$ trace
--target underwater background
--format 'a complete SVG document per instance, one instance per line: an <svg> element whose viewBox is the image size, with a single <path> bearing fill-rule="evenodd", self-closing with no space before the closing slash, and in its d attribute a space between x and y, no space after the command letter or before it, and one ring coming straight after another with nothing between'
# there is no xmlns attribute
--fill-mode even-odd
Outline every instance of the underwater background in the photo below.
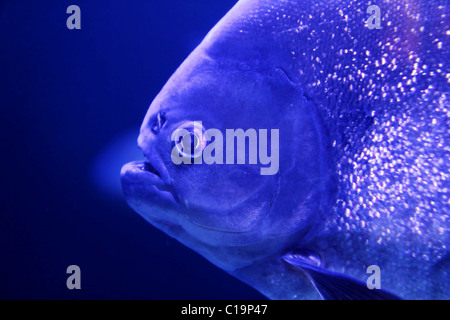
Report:
<svg viewBox="0 0 450 320"><path fill-rule="evenodd" d="M44 1L0 0L0 94L1 140L0 263L0 299L264 299L262 295L214 266L196 253L167 236L146 222L126 204L120 189L120 167L127 162L142 158L136 142L142 120L151 102L174 71L223 15L235 4L237 0L176 0ZM74 4L81 8L81 30L70 30L66 27L67 7ZM81 269L81 290L68 290L66 267L77 264Z"/></svg>

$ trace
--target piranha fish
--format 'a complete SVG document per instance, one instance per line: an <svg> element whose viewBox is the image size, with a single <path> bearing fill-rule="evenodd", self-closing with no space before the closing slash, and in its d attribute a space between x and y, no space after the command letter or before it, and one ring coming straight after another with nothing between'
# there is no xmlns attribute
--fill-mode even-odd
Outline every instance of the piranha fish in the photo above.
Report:
<svg viewBox="0 0 450 320"><path fill-rule="evenodd" d="M212 30L173 75L152 103L142 125L138 143L148 161L126 164L122 170L122 185L128 203L150 223L195 251L217 266L273 299L450 299L449 216L449 160L450 14L448 1L396 0L365 1L343 0L241 0ZM214 142L195 133L213 128L223 133L228 129L279 130L279 169L273 175L260 175L261 163L174 163L171 156L177 142L170 138L180 126L199 139L194 144L201 152ZM201 127L188 125L196 121L201 122Z"/></svg>

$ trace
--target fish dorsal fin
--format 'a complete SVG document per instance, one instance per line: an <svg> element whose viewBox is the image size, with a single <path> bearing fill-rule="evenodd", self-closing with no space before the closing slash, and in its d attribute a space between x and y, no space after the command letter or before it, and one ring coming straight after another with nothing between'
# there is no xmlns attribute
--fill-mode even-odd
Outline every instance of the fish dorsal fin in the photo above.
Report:
<svg viewBox="0 0 450 320"><path fill-rule="evenodd" d="M305 274L313 284L323 299L328 300L400 300L400 298L384 290L378 289L369 289L365 283L342 274L330 271L320 267L320 260L309 251L304 250L287 253L282 259L296 270Z"/></svg>

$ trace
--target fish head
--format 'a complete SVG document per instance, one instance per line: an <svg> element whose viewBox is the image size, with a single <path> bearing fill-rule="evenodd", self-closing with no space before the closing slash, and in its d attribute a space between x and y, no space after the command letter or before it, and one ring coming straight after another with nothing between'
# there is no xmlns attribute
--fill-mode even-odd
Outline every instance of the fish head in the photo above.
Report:
<svg viewBox="0 0 450 320"><path fill-rule="evenodd" d="M242 63L242 59L223 58L225 43L198 47L178 69L152 103L141 127L138 143L148 161L126 164L122 170L122 185L129 205L155 226L201 254L223 269L232 270L249 264L256 260L281 252L307 234L318 219L323 203L326 172L323 159L323 133L313 106L304 96L300 87L291 83L283 69L271 64L255 67L250 63ZM239 130L255 132L257 144L256 163L250 161L250 138L246 139L244 157L239 160L238 142L234 143L234 161L226 162L229 151L227 130ZM191 137L192 151L186 156L191 163L178 163L173 159L183 154L179 147L185 136ZM204 152L215 141L215 156L223 150L223 164L205 162ZM274 160L269 164L261 162L261 151ZM265 132L267 137L267 150L260 141ZM180 129L184 133L176 136ZM209 136L212 130L214 139Z"/></svg>

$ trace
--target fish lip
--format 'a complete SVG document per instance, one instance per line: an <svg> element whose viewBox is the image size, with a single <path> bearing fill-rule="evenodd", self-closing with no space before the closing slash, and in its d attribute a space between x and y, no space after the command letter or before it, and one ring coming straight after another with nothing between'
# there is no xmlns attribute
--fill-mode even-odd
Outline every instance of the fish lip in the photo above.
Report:
<svg viewBox="0 0 450 320"><path fill-rule="evenodd" d="M125 164L122 168L121 173L121 177L123 188L128 199L133 197L133 191L128 189L133 185L133 190L138 186L143 189L147 189L147 193L155 193L163 199L161 200L167 200L175 205L178 201L173 186L165 181L159 168L157 169L150 161L136 161Z"/></svg>
<svg viewBox="0 0 450 320"><path fill-rule="evenodd" d="M166 167L163 162L161 158L157 152L149 152L149 148L148 141L145 140L146 135L144 135L141 133L138 138L138 145L147 161L146 162L146 166L150 169L149 172L156 173L163 182L168 186L173 186L172 179L171 179Z"/></svg>
<svg viewBox="0 0 450 320"><path fill-rule="evenodd" d="M137 161L139 162L134 162L135 166L135 168L140 170L141 171L149 177L150 181L152 181L154 186L155 186L159 189L164 191L168 191L169 187L169 186L163 179L160 172L158 170L152 163L148 161L143 161L141 162Z"/></svg>
<svg viewBox="0 0 450 320"><path fill-rule="evenodd" d="M173 185L166 167L160 157L155 154L150 154L146 152L144 146L140 143L139 142L139 147L143 152L144 157L148 160L144 162L145 166L143 170L157 175L166 186L169 187L173 188Z"/></svg>

